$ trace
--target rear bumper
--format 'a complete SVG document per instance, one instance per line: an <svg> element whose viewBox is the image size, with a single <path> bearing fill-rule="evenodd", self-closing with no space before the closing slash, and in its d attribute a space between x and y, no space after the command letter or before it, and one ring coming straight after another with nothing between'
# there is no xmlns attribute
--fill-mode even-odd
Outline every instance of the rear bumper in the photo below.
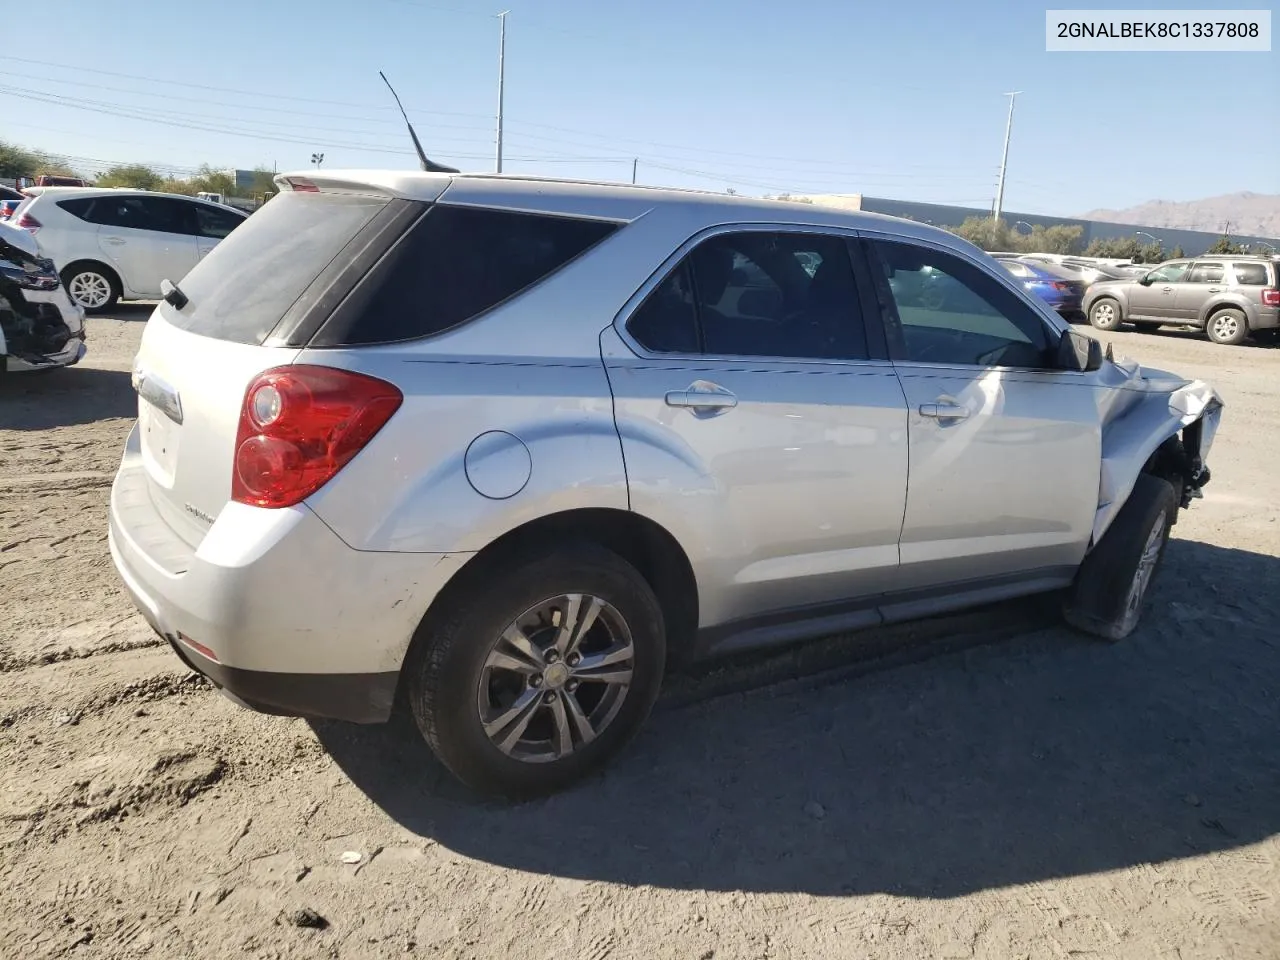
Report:
<svg viewBox="0 0 1280 960"><path fill-rule="evenodd" d="M1257 310L1256 315L1252 320L1251 323L1253 329L1275 329L1280 327L1280 308L1268 307L1262 307Z"/></svg>
<svg viewBox="0 0 1280 960"><path fill-rule="evenodd" d="M389 717L397 679L409 642L433 598L470 555L362 552L349 548L306 505L274 511L227 503L197 547L190 546L171 529L153 503L151 483L141 459L135 425L112 488L108 539L114 565L137 608L188 664L244 704L273 712L373 722Z"/></svg>
<svg viewBox="0 0 1280 960"><path fill-rule="evenodd" d="M260 712L278 715L336 719L359 723L381 723L389 717L395 697L399 674L395 672L360 674L324 674L288 673L248 670L219 664L187 646L180 637L165 637L179 658L190 668L206 677L227 697L242 706Z"/></svg>

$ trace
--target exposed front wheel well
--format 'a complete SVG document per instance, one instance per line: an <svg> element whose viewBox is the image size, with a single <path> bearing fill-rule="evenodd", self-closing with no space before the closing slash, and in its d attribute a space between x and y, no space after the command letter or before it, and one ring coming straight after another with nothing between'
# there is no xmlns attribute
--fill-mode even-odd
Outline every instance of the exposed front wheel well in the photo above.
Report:
<svg viewBox="0 0 1280 960"><path fill-rule="evenodd" d="M1164 480L1172 486L1177 494L1180 507L1186 507L1201 486L1208 481L1208 471L1201 462L1198 454L1202 421L1195 421L1178 434L1169 437L1160 445L1143 466L1141 472Z"/></svg>

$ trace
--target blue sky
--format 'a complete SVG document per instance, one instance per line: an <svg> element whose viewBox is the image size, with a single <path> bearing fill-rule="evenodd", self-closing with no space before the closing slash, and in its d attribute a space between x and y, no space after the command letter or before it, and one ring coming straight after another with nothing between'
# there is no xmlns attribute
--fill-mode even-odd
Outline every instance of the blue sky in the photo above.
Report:
<svg viewBox="0 0 1280 960"><path fill-rule="evenodd" d="M505 170L509 172L629 180L634 156L640 182L761 194L787 192L863 193L905 199L989 205L994 194L1007 109L1006 91L1019 90L1004 205L1011 210L1065 215L1153 199L1184 200L1243 190L1280 194L1280 54L1046 54L1043 5L982 0L900 3L655 0L507 0ZM306 168L314 151L324 152L326 166L414 166L409 144L376 71L383 68L395 84L430 155L468 171L493 169L499 0L364 0L360 3L223 0L216 5L63 1L56 31L40 43L9 42L0 64L0 137L78 158L91 170L111 161L144 161L186 169L197 165ZM1213 6L1164 2L1160 8Z"/></svg>

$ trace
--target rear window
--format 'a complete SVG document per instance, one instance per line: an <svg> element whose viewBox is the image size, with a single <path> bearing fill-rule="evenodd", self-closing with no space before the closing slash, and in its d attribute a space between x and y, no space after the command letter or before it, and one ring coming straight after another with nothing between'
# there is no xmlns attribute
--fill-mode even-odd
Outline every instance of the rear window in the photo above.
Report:
<svg viewBox="0 0 1280 960"><path fill-rule="evenodd" d="M221 241L179 284L189 303L180 311L165 308L164 317L171 325L203 336L249 344L261 344L303 292L388 202L386 198L325 194L282 192Z"/></svg>
<svg viewBox="0 0 1280 960"><path fill-rule="evenodd" d="M321 346L386 343L427 337L460 325L542 281L612 233L619 225L610 222L437 204L392 249L312 342Z"/></svg>
<svg viewBox="0 0 1280 960"><path fill-rule="evenodd" d="M1240 285L1259 286L1266 286L1269 282L1267 269L1265 264L1260 262L1250 263L1242 263L1236 262L1233 267L1236 283Z"/></svg>

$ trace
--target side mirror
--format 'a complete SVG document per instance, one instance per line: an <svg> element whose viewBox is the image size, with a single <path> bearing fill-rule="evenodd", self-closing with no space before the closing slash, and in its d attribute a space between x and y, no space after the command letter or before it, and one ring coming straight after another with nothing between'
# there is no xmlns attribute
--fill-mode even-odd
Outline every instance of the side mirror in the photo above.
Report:
<svg viewBox="0 0 1280 960"><path fill-rule="evenodd" d="M1064 331L1058 345L1057 356L1057 369L1081 372L1091 372L1101 368L1105 357L1102 343L1089 336L1069 329Z"/></svg>
<svg viewBox="0 0 1280 960"><path fill-rule="evenodd" d="M1137 278L1137 281L1140 285L1147 286L1151 285L1154 281L1149 274L1144 274Z"/></svg>

